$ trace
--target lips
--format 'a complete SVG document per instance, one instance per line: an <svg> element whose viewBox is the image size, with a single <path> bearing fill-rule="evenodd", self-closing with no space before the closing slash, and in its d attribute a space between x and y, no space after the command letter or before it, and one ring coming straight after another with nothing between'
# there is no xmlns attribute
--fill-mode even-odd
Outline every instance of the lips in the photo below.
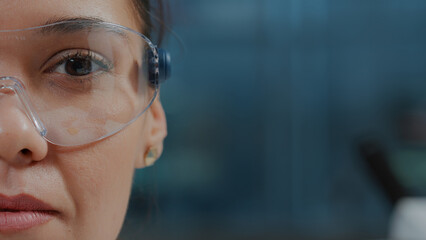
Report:
<svg viewBox="0 0 426 240"><path fill-rule="evenodd" d="M20 231L28 229L46 223L52 219L58 214L50 205L39 200L29 195L23 194L10 197L4 195L0 195L0 232Z"/></svg>

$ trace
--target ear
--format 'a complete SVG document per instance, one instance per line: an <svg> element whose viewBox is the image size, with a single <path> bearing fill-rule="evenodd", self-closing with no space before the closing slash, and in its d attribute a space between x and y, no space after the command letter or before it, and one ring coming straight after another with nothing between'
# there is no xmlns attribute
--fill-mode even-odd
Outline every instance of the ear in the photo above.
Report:
<svg viewBox="0 0 426 240"><path fill-rule="evenodd" d="M146 114L144 134L145 134L144 140L145 144L141 150L141 156L136 160L135 164L135 168L141 168L153 165L155 161L161 156L163 149L163 142L167 134L167 126L165 114L164 110L158 96L154 101L150 108L147 110ZM153 159L152 153L155 157Z"/></svg>

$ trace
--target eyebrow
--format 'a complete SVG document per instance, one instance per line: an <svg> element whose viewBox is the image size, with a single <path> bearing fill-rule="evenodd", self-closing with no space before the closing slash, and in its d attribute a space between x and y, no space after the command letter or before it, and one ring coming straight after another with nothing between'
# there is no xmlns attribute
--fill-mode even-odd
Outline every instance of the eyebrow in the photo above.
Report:
<svg viewBox="0 0 426 240"><path fill-rule="evenodd" d="M71 18L61 17L56 17L48 20L41 26L45 26L39 29L42 34L59 33L74 33L79 31L88 30L99 28L105 29L109 32L116 33L121 36L125 36L124 32L118 28L113 25L107 24L108 22L100 18L94 17L75 17Z"/></svg>

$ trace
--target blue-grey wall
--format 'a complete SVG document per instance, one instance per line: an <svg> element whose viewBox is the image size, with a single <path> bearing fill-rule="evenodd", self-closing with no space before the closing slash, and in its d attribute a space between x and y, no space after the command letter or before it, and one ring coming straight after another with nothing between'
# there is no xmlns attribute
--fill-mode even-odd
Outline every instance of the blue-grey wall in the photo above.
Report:
<svg viewBox="0 0 426 240"><path fill-rule="evenodd" d="M366 134L373 135L388 145L396 141L396 118L404 106L413 106L423 101L426 84L426 1L375 0L171 0L170 4L173 17L173 29L177 35L170 34L166 44L174 56L173 78L163 85L161 95L168 119L169 135L165 143L164 155L154 168L138 170L135 177L135 188L127 222L123 236L149 236L153 239L251 239L281 239L286 236L350 239L385 237L391 206L380 188L369 174L357 150L357 140Z"/></svg>

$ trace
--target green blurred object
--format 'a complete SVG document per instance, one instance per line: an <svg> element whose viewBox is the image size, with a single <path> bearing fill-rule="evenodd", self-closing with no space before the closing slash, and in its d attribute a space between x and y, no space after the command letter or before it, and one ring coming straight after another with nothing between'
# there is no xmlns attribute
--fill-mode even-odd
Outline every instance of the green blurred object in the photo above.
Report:
<svg viewBox="0 0 426 240"><path fill-rule="evenodd" d="M405 149L401 149L393 152L390 156L390 161L391 167L401 184L411 191L414 195L425 196L426 194L426 148L409 148Z"/></svg>

